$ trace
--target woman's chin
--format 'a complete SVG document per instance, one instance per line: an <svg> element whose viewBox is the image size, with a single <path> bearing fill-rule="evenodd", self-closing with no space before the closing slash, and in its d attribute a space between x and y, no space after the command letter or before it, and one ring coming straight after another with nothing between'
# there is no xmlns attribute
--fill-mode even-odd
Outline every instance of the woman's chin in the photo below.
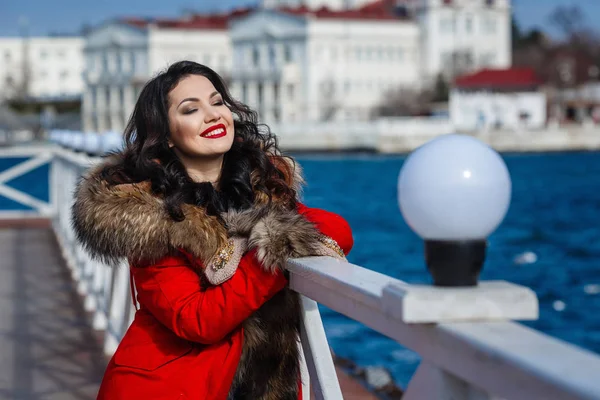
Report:
<svg viewBox="0 0 600 400"><path fill-rule="evenodd" d="M225 144L219 145L216 144L209 149L205 148L195 153L196 157L201 158L215 158L223 155L228 152L231 148L231 144L223 143Z"/></svg>

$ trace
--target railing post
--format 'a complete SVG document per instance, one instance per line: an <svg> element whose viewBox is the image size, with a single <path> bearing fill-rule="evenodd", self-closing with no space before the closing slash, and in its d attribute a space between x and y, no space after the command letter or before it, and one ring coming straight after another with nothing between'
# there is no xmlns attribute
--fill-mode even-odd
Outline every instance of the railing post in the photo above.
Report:
<svg viewBox="0 0 600 400"><path fill-rule="evenodd" d="M106 331L105 332L104 351L106 355L112 355L117 348L127 326L127 322L129 319L127 303L131 302L129 284L129 269L126 263L113 266L113 281L109 305Z"/></svg>
<svg viewBox="0 0 600 400"><path fill-rule="evenodd" d="M403 400L502 400L502 399L490 396L482 390L431 364L426 361L422 361L410 382L407 389L403 395Z"/></svg>
<svg viewBox="0 0 600 400"><path fill-rule="evenodd" d="M310 400L311 398L310 374L309 372L304 349L302 344L302 340L299 340L298 344L298 348L300 360L300 372L302 387L302 400ZM302 320L300 324L303 324Z"/></svg>
<svg viewBox="0 0 600 400"><path fill-rule="evenodd" d="M311 380L314 395L317 400L334 400L343 399L336 372L331 355L317 303L313 300L300 294L302 310L301 335L301 341Z"/></svg>
<svg viewBox="0 0 600 400"><path fill-rule="evenodd" d="M109 267L100 263L100 262L93 260L94 268L94 278L92 287L92 291L96 299L96 306L92 325L94 330L103 330L107 328L107 320L109 303L112 281L113 270Z"/></svg>

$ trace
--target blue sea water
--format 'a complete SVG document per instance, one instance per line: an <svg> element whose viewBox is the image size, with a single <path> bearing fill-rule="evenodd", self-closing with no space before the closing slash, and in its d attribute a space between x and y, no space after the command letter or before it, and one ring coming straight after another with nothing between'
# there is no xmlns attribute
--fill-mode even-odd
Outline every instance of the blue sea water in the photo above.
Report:
<svg viewBox="0 0 600 400"><path fill-rule="evenodd" d="M540 319L526 325L600 354L600 234L600 153L552 153L548 154L503 155L513 182L512 202L505 220L489 239L488 254L482 275L483 280L505 280L530 287L536 292L540 303ZM297 159L303 167L308 185L304 194L304 201L309 206L327 209L346 217L353 230L355 245L349 257L349 262L413 283L431 282L424 265L422 241L405 225L397 205L397 177L405 158L374 155L299 155ZM395 342L352 320L323 307L322 312L326 332L335 353L352 360L361 366L383 366L388 368L397 382L405 386L419 363L419 356ZM529 264L515 263L515 257L526 252L534 252L538 260Z"/></svg>

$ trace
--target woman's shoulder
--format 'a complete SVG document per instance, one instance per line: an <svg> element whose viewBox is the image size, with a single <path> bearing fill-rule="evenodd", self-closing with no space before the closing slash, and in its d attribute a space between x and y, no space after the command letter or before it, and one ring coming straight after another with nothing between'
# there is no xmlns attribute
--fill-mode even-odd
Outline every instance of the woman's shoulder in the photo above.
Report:
<svg viewBox="0 0 600 400"><path fill-rule="evenodd" d="M120 158L115 156L90 169L80 182L75 193L75 201L72 208L72 223L79 240L93 256L109 263L115 263L122 259L155 261L181 248L201 259L208 259L226 241L226 233L224 228L216 217L208 215L203 208L187 204L183 205L184 220L179 222L172 219L166 211L163 199L152 192L150 182L122 183L113 184L105 178L106 168L114 167Z"/></svg>

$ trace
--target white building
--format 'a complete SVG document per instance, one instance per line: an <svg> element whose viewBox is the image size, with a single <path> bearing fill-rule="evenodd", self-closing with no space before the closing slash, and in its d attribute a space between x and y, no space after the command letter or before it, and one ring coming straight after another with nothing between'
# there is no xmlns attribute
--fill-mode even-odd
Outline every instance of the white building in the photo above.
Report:
<svg viewBox="0 0 600 400"><path fill-rule="evenodd" d="M400 88L418 90L433 84L440 73L449 77L484 67L505 68L511 64L510 9L509 0L437 0L372 1L355 9L332 10L349 4L343 1L327 0L302 2L310 7L328 5L332 8L288 8L294 0L274 0L262 3L276 8L260 9L232 22L230 31L236 67L233 71L234 91L242 100L258 110L262 118L268 122L343 120L365 120L371 116L373 108L385 100L386 92Z"/></svg>
<svg viewBox="0 0 600 400"><path fill-rule="evenodd" d="M416 21L420 27L422 56L421 67L424 74L423 78L430 81L440 73L450 76L455 76L486 67L507 68L512 64L511 49L511 7L510 0L412 0Z"/></svg>
<svg viewBox="0 0 600 400"><path fill-rule="evenodd" d="M63 98L81 95L83 87L82 73L83 69L83 55L82 51L84 42L81 37L31 37L26 39L17 37L0 38L0 100L18 95L33 98Z"/></svg>
<svg viewBox="0 0 600 400"><path fill-rule="evenodd" d="M450 95L450 117L455 128L460 131L472 131L498 129L508 130L539 129L545 127L547 116L547 107L546 94L540 90L541 82L536 76L534 71L528 68L513 68L501 70L485 69L476 73L463 76L458 78Z"/></svg>
<svg viewBox="0 0 600 400"><path fill-rule="evenodd" d="M259 10L231 24L230 32L234 50L233 91L241 100L256 109L264 120L270 122L279 122L339 120L368 120L373 107L382 101L384 92L399 86L414 86L419 84L419 31L415 24L407 20L403 21L388 15L372 18L356 12L350 20L342 13L325 11L312 14L294 13L272 10Z"/></svg>
<svg viewBox="0 0 600 400"><path fill-rule="evenodd" d="M187 18L175 20L154 20L150 21L138 19L116 20L94 29L86 38L84 51L86 66L84 75L85 85L83 100L83 125L85 131L123 131L141 89L150 78L176 61L185 59L200 62L214 69L226 78L231 74L231 46L227 28L228 16L191 16Z"/></svg>

